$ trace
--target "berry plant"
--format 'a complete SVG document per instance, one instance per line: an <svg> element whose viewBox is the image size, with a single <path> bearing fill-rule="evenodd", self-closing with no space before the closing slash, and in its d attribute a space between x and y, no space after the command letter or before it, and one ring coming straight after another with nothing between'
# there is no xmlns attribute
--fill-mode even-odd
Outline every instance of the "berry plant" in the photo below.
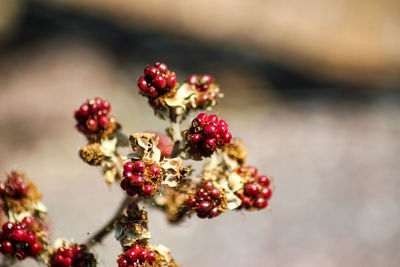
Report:
<svg viewBox="0 0 400 267"><path fill-rule="evenodd" d="M87 138L87 144L79 150L79 155L83 161L90 165L99 167L108 186L118 185L125 197L113 216L106 225L80 243L59 238L52 241L46 208L40 200L42 196L35 184L20 171L12 171L0 185L1 228L0 237L1 266L9 266L28 257L35 259L40 264L55 267L88 267L97 266L97 256L93 252L93 247L101 242L107 234L114 232L115 238L121 245L121 255L115 255L115 265L121 267L174 267L178 266L165 246L150 243L151 236L147 226L148 222L148 213L145 207L156 207L164 211L169 222L177 224L194 215L201 219L212 219L227 211L258 210L266 208L274 190L271 177L259 173L256 167L246 165L247 153L242 140L232 136L227 122L215 114L206 114L217 104L217 100L223 96L213 77L209 75L191 75L182 84L178 83L177 76L163 63L157 63L144 69L144 75L138 78L139 93L146 98L158 117L169 122L169 126L165 133L146 132L124 135L120 124L111 113L111 104L99 97L85 101L75 112L76 129ZM195 172L188 160L203 161L202 168ZM130 146L132 150L129 154L123 155L118 152L119 147Z"/></svg>

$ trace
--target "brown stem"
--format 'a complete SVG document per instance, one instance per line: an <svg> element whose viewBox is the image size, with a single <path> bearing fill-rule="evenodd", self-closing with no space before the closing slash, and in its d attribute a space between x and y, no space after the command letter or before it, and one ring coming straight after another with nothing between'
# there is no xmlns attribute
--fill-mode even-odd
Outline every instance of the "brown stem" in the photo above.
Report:
<svg viewBox="0 0 400 267"><path fill-rule="evenodd" d="M118 209L115 213L113 217L99 230L84 243L84 245L85 245L89 248L101 242L108 234L114 230L115 225L114 225L117 220L121 217L123 212L130 202L132 200L128 197L125 197L123 201L121 203Z"/></svg>

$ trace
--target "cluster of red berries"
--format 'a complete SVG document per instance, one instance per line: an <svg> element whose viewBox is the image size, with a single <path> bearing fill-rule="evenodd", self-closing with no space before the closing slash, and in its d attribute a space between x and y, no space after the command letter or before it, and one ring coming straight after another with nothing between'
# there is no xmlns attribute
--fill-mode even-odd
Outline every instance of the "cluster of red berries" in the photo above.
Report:
<svg viewBox="0 0 400 267"><path fill-rule="evenodd" d="M37 237L32 230L34 223L34 219L30 217L26 217L20 222L13 223L11 222L7 222L3 224L2 229L0 233L0 250L3 254L17 257L19 260L23 260L28 256L34 257L39 255L42 250L42 246Z"/></svg>
<svg viewBox="0 0 400 267"><path fill-rule="evenodd" d="M217 147L222 148L226 144L230 143L232 138L231 134L228 130L228 125L224 120L220 120L216 115L208 115L204 113L200 113L192 122L191 126L187 132L187 138L189 145L192 150L193 154L197 154L201 156L210 156L214 152Z"/></svg>
<svg viewBox="0 0 400 267"><path fill-rule="evenodd" d="M27 195L29 188L25 180L21 175L16 172L14 172L10 175L9 175L6 182L0 184L0 195L4 197L10 197L18 199L25 197Z"/></svg>
<svg viewBox="0 0 400 267"><path fill-rule="evenodd" d="M155 162L147 160L139 160L137 161L129 161L124 164L124 169L123 174L124 178L121 182L121 188L126 191L129 196L133 196L137 195L145 197L149 197L154 195L158 191L158 187L161 182L162 178L162 169L160 165Z"/></svg>
<svg viewBox="0 0 400 267"><path fill-rule="evenodd" d="M86 246L76 244L71 247L73 248L66 247L62 247L58 248L56 252L51 256L50 265L52 267L68 267L72 266L77 267L83 267L96 266L96 260L93 254L87 251Z"/></svg>
<svg viewBox="0 0 400 267"><path fill-rule="evenodd" d="M144 76L139 77L138 82L138 86L141 93L152 98L156 98L168 92L174 88L177 83L177 79L175 73L168 70L167 64L162 63L157 63L152 66L146 67L144 71Z"/></svg>
<svg viewBox="0 0 400 267"><path fill-rule="evenodd" d="M206 102L210 101L216 100L218 94L218 90L214 90L218 88L218 87L214 85L214 79L209 75L197 75L193 74L188 77L186 81L188 83L191 85L195 86L196 90L198 91L198 95L197 102L202 105L208 103Z"/></svg>
<svg viewBox="0 0 400 267"><path fill-rule="evenodd" d="M151 266L152 264L155 260L156 256L156 252L149 250L146 249L139 244L135 244L128 250L122 254L120 256L118 260L117 259L118 265L120 267L134 267L147 266Z"/></svg>
<svg viewBox="0 0 400 267"><path fill-rule="evenodd" d="M270 178L264 175L258 175L258 171L255 167L251 166L243 167L243 166L238 168L237 173L243 177L247 180L242 189L234 193L240 198L242 202L241 207L248 209L262 209L268 206L268 201L272 195L272 189L268 186L270 186L271 182Z"/></svg>
<svg viewBox="0 0 400 267"><path fill-rule="evenodd" d="M110 116L108 115L111 109L110 103L98 97L83 103L78 110L76 110L74 115L77 122L76 127L79 131L89 137L94 138L96 142L103 137L112 136L116 126L116 120L114 116Z"/></svg>
<svg viewBox="0 0 400 267"><path fill-rule="evenodd" d="M225 210L226 201L226 197L221 191L221 190L216 187L212 181L203 181L201 185L197 189L195 194L189 194L189 198L186 201L185 206L191 211L196 211L198 217L203 218L212 218L217 216Z"/></svg>

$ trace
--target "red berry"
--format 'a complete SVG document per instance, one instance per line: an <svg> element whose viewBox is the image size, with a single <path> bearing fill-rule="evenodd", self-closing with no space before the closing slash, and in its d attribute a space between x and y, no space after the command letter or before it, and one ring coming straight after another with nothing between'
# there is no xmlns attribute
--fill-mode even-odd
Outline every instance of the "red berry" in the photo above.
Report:
<svg viewBox="0 0 400 267"><path fill-rule="evenodd" d="M150 175L154 176L158 176L160 173L160 169L157 165L153 165L151 166L150 166L148 170Z"/></svg>
<svg viewBox="0 0 400 267"><path fill-rule="evenodd" d="M62 264L64 267L68 267L72 265L72 259L70 258L64 258L64 259L62 263Z"/></svg>
<svg viewBox="0 0 400 267"><path fill-rule="evenodd" d="M208 117L208 122L213 123L218 123L219 121L218 117L214 114L213 114L209 116Z"/></svg>
<svg viewBox="0 0 400 267"><path fill-rule="evenodd" d="M194 85L200 82L199 81L199 80L197 75L190 75L186 80L189 84L193 84Z"/></svg>
<svg viewBox="0 0 400 267"><path fill-rule="evenodd" d="M198 217L203 219L208 217L208 213L207 212L197 211L197 215Z"/></svg>
<svg viewBox="0 0 400 267"><path fill-rule="evenodd" d="M213 207L209 212L209 213L211 217L215 217L219 215L220 213L218 209L218 207Z"/></svg>
<svg viewBox="0 0 400 267"><path fill-rule="evenodd" d="M249 166L247 167L247 171L248 171L250 176L256 177L258 172L257 168L253 166Z"/></svg>
<svg viewBox="0 0 400 267"><path fill-rule="evenodd" d="M124 171L123 174L124 177L129 180L132 180L133 176L133 172L129 171Z"/></svg>
<svg viewBox="0 0 400 267"><path fill-rule="evenodd" d="M211 181L205 181L203 185L204 189L208 191L211 191L214 187L213 182Z"/></svg>
<svg viewBox="0 0 400 267"><path fill-rule="evenodd" d="M205 148L209 150L214 150L216 146L216 143L214 139L206 139L204 143Z"/></svg>
<svg viewBox="0 0 400 267"><path fill-rule="evenodd" d="M205 85L201 85L199 89L200 89L200 91L204 92L208 91L209 87L208 85L204 84Z"/></svg>
<svg viewBox="0 0 400 267"><path fill-rule="evenodd" d="M80 106L79 111L79 115L83 118L87 117L89 114L89 105L85 104L84 104Z"/></svg>
<svg viewBox="0 0 400 267"><path fill-rule="evenodd" d="M147 67L144 72L145 76L147 76L152 79L155 78L158 73L159 72L157 68L153 67Z"/></svg>
<svg viewBox="0 0 400 267"><path fill-rule="evenodd" d="M159 62L154 65L161 73L167 73L168 69L168 68L165 63L161 63Z"/></svg>
<svg viewBox="0 0 400 267"><path fill-rule="evenodd" d="M258 187L255 183L250 183L245 186L245 190L248 194L253 196L257 196L259 192Z"/></svg>
<svg viewBox="0 0 400 267"><path fill-rule="evenodd" d="M224 135L223 136L224 143L230 143L230 142L232 138L232 136L230 132L228 132Z"/></svg>
<svg viewBox="0 0 400 267"><path fill-rule="evenodd" d="M134 163L130 161L126 162L124 165L124 169L125 171L129 171L132 172L134 168Z"/></svg>
<svg viewBox="0 0 400 267"><path fill-rule="evenodd" d="M14 253L14 249L12 243L8 240L6 240L2 242L2 246L1 249L3 253L8 254L12 254Z"/></svg>
<svg viewBox="0 0 400 267"><path fill-rule="evenodd" d="M88 130L93 132L97 130L97 123L93 118L89 118L86 122L86 126Z"/></svg>
<svg viewBox="0 0 400 267"><path fill-rule="evenodd" d="M217 133L222 136L225 134L226 134L226 133L228 130L227 126L220 124L219 124L216 129Z"/></svg>
<svg viewBox="0 0 400 267"><path fill-rule="evenodd" d="M132 249L138 252L138 251L142 249L141 245L139 244L134 244L131 249Z"/></svg>
<svg viewBox="0 0 400 267"><path fill-rule="evenodd" d="M191 198L190 198L186 200L186 203L187 207L191 208L195 206L196 202L196 200Z"/></svg>
<svg viewBox="0 0 400 267"><path fill-rule="evenodd" d="M219 125L223 125L227 127L228 127L228 125L224 120L220 120L219 123Z"/></svg>
<svg viewBox="0 0 400 267"><path fill-rule="evenodd" d="M138 254L138 259L143 262L146 261L147 255L147 250L145 249L143 249L139 251Z"/></svg>
<svg viewBox="0 0 400 267"><path fill-rule="evenodd" d="M16 257L20 260L21 260L25 259L28 255L27 252L23 251L17 251L19 252L15 253Z"/></svg>
<svg viewBox="0 0 400 267"><path fill-rule="evenodd" d="M158 93L156 89L152 86L151 85L148 89L148 93L150 97L155 98L158 96Z"/></svg>
<svg viewBox="0 0 400 267"><path fill-rule="evenodd" d="M215 136L217 132L217 130L215 126L211 124L209 124L204 127L204 133L206 136L211 138Z"/></svg>
<svg viewBox="0 0 400 267"><path fill-rule="evenodd" d="M89 106L89 112L94 115L95 113L96 115L99 110L99 106L95 103L91 104Z"/></svg>
<svg viewBox="0 0 400 267"><path fill-rule="evenodd" d="M71 258L73 255L72 250L67 248L65 248L62 254L64 258L65 257Z"/></svg>
<svg viewBox="0 0 400 267"><path fill-rule="evenodd" d="M151 196L153 194L154 190L153 186L151 185L147 185L143 186L143 191L144 195L149 196Z"/></svg>
<svg viewBox="0 0 400 267"><path fill-rule="evenodd" d="M263 175L258 177L258 182L263 185L265 186L269 186L271 181L270 180L267 176Z"/></svg>
<svg viewBox="0 0 400 267"><path fill-rule="evenodd" d="M206 212L210 210L212 207L212 206L211 202L207 201L201 201L198 206L198 210L203 211L201 212Z"/></svg>
<svg viewBox="0 0 400 267"><path fill-rule="evenodd" d="M82 251L82 250L81 246L77 245L75 245L72 250L73 254L77 254Z"/></svg>
<svg viewBox="0 0 400 267"><path fill-rule="evenodd" d="M202 138L201 134L193 134L191 139L193 143L197 143L202 140Z"/></svg>
<svg viewBox="0 0 400 267"><path fill-rule="evenodd" d="M134 263L137 259L138 254L136 250L132 249L131 249L127 251L125 255L128 261L131 261L129 262Z"/></svg>
<svg viewBox="0 0 400 267"><path fill-rule="evenodd" d="M130 186L130 184L129 180L125 179L123 179L120 184L121 188L126 191Z"/></svg>
<svg viewBox="0 0 400 267"><path fill-rule="evenodd" d="M111 110L111 106L109 102L105 101L104 100L101 106L102 111L103 109L104 114L110 113L108 112Z"/></svg>
<svg viewBox="0 0 400 267"><path fill-rule="evenodd" d="M216 188L213 188L210 192L211 197L215 199L218 199L221 195L221 191Z"/></svg>
<svg viewBox="0 0 400 267"><path fill-rule="evenodd" d="M2 229L4 233L11 233L13 228L14 224L10 222L7 222L3 224Z"/></svg>
<svg viewBox="0 0 400 267"><path fill-rule="evenodd" d="M135 174L131 180L133 184L133 185L138 186L142 186L144 183L144 179L142 175L143 174Z"/></svg>
<svg viewBox="0 0 400 267"><path fill-rule="evenodd" d="M208 120L208 115L204 113L199 113L201 114L198 114L196 118L202 121L203 123L204 121L204 124L199 126L204 126L204 125Z"/></svg>
<svg viewBox="0 0 400 267"><path fill-rule="evenodd" d="M154 261L155 257L155 252L153 251L147 251L146 260L150 262L150 263Z"/></svg>
<svg viewBox="0 0 400 267"><path fill-rule="evenodd" d="M64 260L64 257L61 255L59 254L55 256L54 261L55 264L62 264Z"/></svg>
<svg viewBox="0 0 400 267"><path fill-rule="evenodd" d="M118 259L118 260L117 262L119 267L129 267L129 264L127 260L122 256Z"/></svg>
<svg viewBox="0 0 400 267"><path fill-rule="evenodd" d="M25 241L30 245L32 245L36 243L37 239L38 238L34 235L36 234L30 233L29 233L26 238Z"/></svg>
<svg viewBox="0 0 400 267"><path fill-rule="evenodd" d="M15 191L18 196L25 196L27 194L28 190L28 186L26 184L22 183L18 184L17 184L15 188Z"/></svg>
<svg viewBox="0 0 400 267"><path fill-rule="evenodd" d="M140 78L139 76L138 82L139 83L137 83L140 90L142 92L146 93L148 88L148 86L147 82L143 76L141 76Z"/></svg>
<svg viewBox="0 0 400 267"><path fill-rule="evenodd" d="M272 190L270 188L266 187L265 186L262 190L263 197L266 199L269 199L270 198L272 194Z"/></svg>
<svg viewBox="0 0 400 267"><path fill-rule="evenodd" d="M201 76L199 83L200 81L200 85L209 84L213 82L213 78L209 75L205 75Z"/></svg>
<svg viewBox="0 0 400 267"><path fill-rule="evenodd" d="M36 243L31 244L30 247L30 254L34 256L36 256L40 254L42 250L42 248L40 244L36 242Z"/></svg>
<svg viewBox="0 0 400 267"><path fill-rule="evenodd" d="M136 161L133 166L133 171L137 173L143 173L146 167L145 163L142 161Z"/></svg>
<svg viewBox="0 0 400 267"><path fill-rule="evenodd" d="M257 198L254 203L254 204L257 208L261 209L266 207L268 203L266 199L262 198Z"/></svg>
<svg viewBox="0 0 400 267"><path fill-rule="evenodd" d="M17 230L13 230L12 235L13 239L16 241L24 241L26 239L27 235L27 234L24 230L20 229L15 229Z"/></svg>
<svg viewBox="0 0 400 267"><path fill-rule="evenodd" d="M157 75L154 79L152 83L154 86L161 89L165 88L167 83L164 77L160 75Z"/></svg>
<svg viewBox="0 0 400 267"><path fill-rule="evenodd" d="M28 228L32 228L34 223L34 219L31 217L24 217L22 221L22 223L26 225Z"/></svg>
<svg viewBox="0 0 400 267"><path fill-rule="evenodd" d="M167 78L166 82L168 87L170 88L174 88L177 82L177 79L175 75L169 75Z"/></svg>
<svg viewBox="0 0 400 267"><path fill-rule="evenodd" d="M109 125L110 122L109 121L108 117L106 115L102 115L101 117L100 115L99 121L99 125L104 129L106 129Z"/></svg>

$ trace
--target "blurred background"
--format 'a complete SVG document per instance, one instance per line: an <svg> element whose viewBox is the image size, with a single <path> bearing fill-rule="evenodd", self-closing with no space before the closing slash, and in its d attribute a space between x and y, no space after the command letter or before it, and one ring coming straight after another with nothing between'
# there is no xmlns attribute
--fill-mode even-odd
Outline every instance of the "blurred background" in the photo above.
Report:
<svg viewBox="0 0 400 267"><path fill-rule="evenodd" d="M150 229L153 235L153 244L162 243L170 248L177 262L187 267L214 266L242 267L247 266L398 266L400 241L400 2L396 0L307 0L303 1L253 0L173 1L135 0L0 0L0 174L16 168L26 171L42 191L54 228L54 237L68 237L80 242L109 219L123 195L118 185L108 188L103 181L99 169L85 165L76 153L86 140L74 128L73 111L88 98L99 96L112 102L112 112L122 124L125 133L164 129L168 124L155 118L145 99L138 95L136 83L145 66L161 60L176 72L180 81L193 73L214 75L225 94L216 110L229 124L232 133L243 138L249 153L248 163L257 166L262 173L274 176L277 189L270 203L273 212L229 212L212 220L200 220L195 217L178 226L168 225L162 212L150 210ZM115 266L120 247L110 235L95 251L100 257L100 266ZM27 260L15 266L37 266L33 261Z"/></svg>

